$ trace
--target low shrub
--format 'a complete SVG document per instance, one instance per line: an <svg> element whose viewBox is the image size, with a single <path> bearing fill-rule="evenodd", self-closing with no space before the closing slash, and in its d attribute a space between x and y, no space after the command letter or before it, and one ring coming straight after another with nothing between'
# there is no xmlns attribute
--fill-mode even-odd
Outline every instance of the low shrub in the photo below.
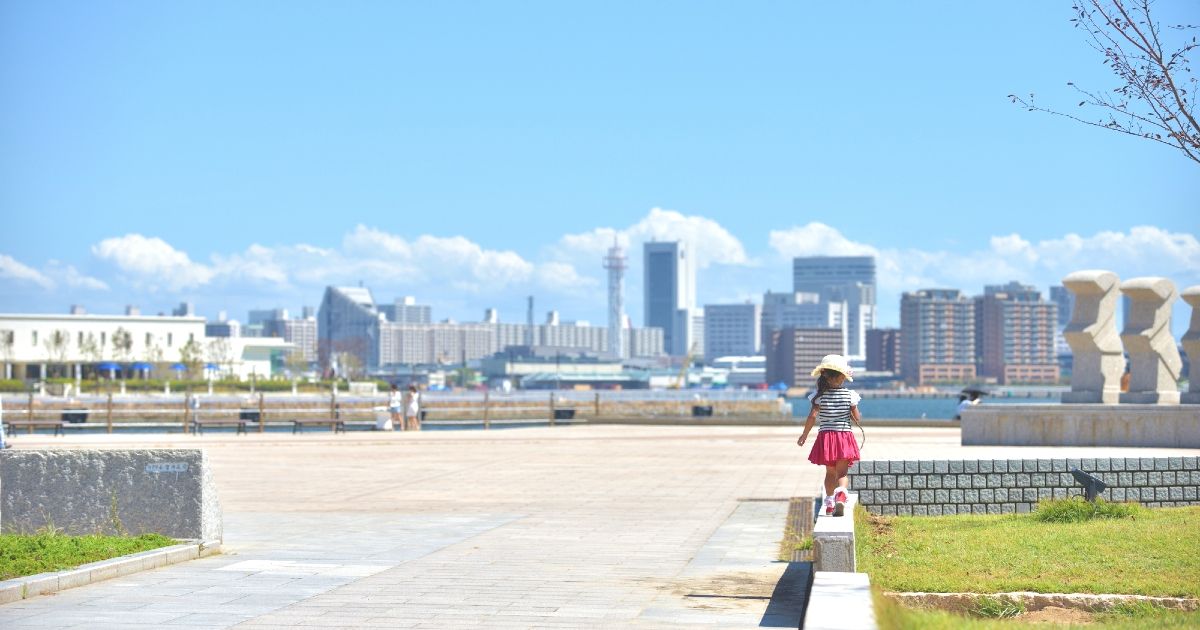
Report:
<svg viewBox="0 0 1200 630"><path fill-rule="evenodd" d="M1145 509L1135 503L1114 503L1098 498L1095 503L1089 502L1081 497L1072 497L1068 499L1041 500L1033 516L1037 521L1062 523L1073 522L1080 522L1096 519L1103 519L1136 518Z"/></svg>

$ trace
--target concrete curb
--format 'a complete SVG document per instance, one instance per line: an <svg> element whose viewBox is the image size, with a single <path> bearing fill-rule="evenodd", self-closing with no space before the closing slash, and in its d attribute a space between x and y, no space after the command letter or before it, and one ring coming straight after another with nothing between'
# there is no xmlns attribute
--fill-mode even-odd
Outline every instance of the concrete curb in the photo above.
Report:
<svg viewBox="0 0 1200 630"><path fill-rule="evenodd" d="M72 588L220 553L221 541L193 541L82 565L76 568L57 572L50 572L0 581L0 604L6 604L41 595L45 595Z"/></svg>

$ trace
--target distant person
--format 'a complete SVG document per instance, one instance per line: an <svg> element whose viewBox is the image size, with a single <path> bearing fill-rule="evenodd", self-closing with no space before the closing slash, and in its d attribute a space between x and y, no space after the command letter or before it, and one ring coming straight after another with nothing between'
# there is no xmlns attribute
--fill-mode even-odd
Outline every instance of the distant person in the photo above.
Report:
<svg viewBox="0 0 1200 630"><path fill-rule="evenodd" d="M971 395L963 394L959 394L959 402L956 411L955 420L961 420L961 415L964 410L979 404L980 400L978 394L972 393Z"/></svg>
<svg viewBox="0 0 1200 630"><path fill-rule="evenodd" d="M410 384L408 390L404 407L404 430L420 430L421 426L420 411L421 404L420 399L420 392L415 384Z"/></svg>
<svg viewBox="0 0 1200 630"><path fill-rule="evenodd" d="M853 436L851 422L859 423L861 419L858 407L861 398L859 394L843 387L844 383L852 380L852 371L844 357L840 355L826 355L811 374L818 377L816 391L811 397L811 409L802 434L797 441L798 445L803 446L817 419L821 420L820 427L809 456L809 462L826 467L824 487L826 493L824 505L826 515L843 516L847 500L848 470L860 457L859 448Z"/></svg>
<svg viewBox="0 0 1200 630"><path fill-rule="evenodd" d="M384 430L403 430L403 424L402 416L404 403L404 397L397 384L391 384L388 406L388 410L390 417L389 422L390 426L383 427Z"/></svg>

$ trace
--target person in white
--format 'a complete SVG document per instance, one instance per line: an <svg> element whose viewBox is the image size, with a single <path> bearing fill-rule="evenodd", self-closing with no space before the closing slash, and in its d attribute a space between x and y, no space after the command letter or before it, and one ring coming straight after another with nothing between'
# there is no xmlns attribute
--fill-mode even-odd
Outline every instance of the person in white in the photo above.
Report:
<svg viewBox="0 0 1200 630"><path fill-rule="evenodd" d="M421 426L420 413L420 393L415 384L410 384L406 398L404 410L404 430L420 430Z"/></svg>
<svg viewBox="0 0 1200 630"><path fill-rule="evenodd" d="M383 430L402 430L403 395L396 384L392 383L388 403L388 410L390 418L384 426L378 427Z"/></svg>

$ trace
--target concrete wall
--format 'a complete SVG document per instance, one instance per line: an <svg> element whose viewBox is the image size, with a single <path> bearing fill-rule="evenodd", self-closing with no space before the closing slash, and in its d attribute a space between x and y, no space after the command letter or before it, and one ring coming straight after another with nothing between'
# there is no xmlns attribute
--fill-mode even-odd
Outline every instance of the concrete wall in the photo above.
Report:
<svg viewBox="0 0 1200 630"><path fill-rule="evenodd" d="M69 534L118 533L124 530L131 534L158 533L178 539L221 540L221 514L214 482L203 450L138 450L10 451L0 452L0 533L31 533L51 525Z"/></svg>
<svg viewBox="0 0 1200 630"><path fill-rule="evenodd" d="M1200 407L1188 405L1142 405L1132 404L1110 405L1087 404L1037 405L984 404L965 410L962 415L962 445L1078 446L1118 446L1200 448Z"/></svg>
<svg viewBox="0 0 1200 630"><path fill-rule="evenodd" d="M858 501L872 513L888 515L920 515L1025 513L1033 510L1040 499L1083 496L1082 489L1068 472L1073 466L1098 477L1109 486L1100 496L1114 502L1138 502L1150 507L1199 505L1200 469L1197 457L1163 458L1028 459L1024 460L948 460L861 461L851 469L850 485L858 494Z"/></svg>

